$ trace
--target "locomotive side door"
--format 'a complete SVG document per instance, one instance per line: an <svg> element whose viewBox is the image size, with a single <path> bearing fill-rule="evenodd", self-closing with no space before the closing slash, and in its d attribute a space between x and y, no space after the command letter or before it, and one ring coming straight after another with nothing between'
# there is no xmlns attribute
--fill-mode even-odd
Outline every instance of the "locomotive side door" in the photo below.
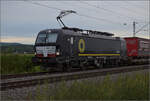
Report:
<svg viewBox="0 0 150 101"><path fill-rule="evenodd" d="M73 47L74 41L74 37L72 35L70 38L70 56L73 57L74 52L73 54L74 50L73 52L74 48L74 45Z"/></svg>
<svg viewBox="0 0 150 101"><path fill-rule="evenodd" d="M73 55L73 48L74 40L73 36L65 36L65 40L67 41L64 41L64 47L63 45L65 52L65 56L68 57L72 57Z"/></svg>

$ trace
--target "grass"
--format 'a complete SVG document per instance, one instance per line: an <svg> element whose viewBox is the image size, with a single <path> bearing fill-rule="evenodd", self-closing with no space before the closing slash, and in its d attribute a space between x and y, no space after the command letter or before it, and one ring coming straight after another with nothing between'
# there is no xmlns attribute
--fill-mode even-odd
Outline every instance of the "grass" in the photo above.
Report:
<svg viewBox="0 0 150 101"><path fill-rule="evenodd" d="M17 74L22 73L33 72L37 72L41 71L40 67L38 66L33 66L31 59L34 55L32 54L0 54L1 58L1 69L0 67L1 74Z"/></svg>
<svg viewBox="0 0 150 101"><path fill-rule="evenodd" d="M93 82L91 81L79 81L81 82L76 81L71 84L68 85L67 82L63 82L57 87L48 88L46 83L45 88L47 89L37 89L37 92L35 97L34 95L34 99L43 101L44 100L149 100L149 74L137 74L134 76L127 76L125 77L121 76L116 80L111 81L108 75L103 81L99 81L99 80ZM28 96L29 100L32 100L33 98Z"/></svg>
<svg viewBox="0 0 150 101"><path fill-rule="evenodd" d="M29 95L27 98L30 100L34 99L37 100L149 100L149 74L137 74L134 76L125 76L127 77L120 76L117 80L113 81L111 80L109 76L106 76L106 77L103 81L97 80L93 82L91 81L83 81L81 82L75 81L71 84L67 85L69 84L67 82L63 82L58 86L56 87L54 86L50 88L46 82L45 83L45 88L41 90L39 85L39 87L37 90L36 96L33 96L32 93L29 93ZM31 59L33 56L33 54L0 54L1 58L1 74L14 74L30 72L36 72L41 71L39 67L40 66L33 66Z"/></svg>

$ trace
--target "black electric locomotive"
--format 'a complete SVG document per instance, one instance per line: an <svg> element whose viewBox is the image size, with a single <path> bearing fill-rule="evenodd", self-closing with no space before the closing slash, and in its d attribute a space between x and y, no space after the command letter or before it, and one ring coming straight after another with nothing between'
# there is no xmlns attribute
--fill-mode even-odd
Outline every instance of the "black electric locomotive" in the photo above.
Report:
<svg viewBox="0 0 150 101"><path fill-rule="evenodd" d="M102 67L105 64L117 64L122 60L120 59L126 58L126 44L125 40L117 37L113 37L112 38L113 34L105 32L101 32L88 30L84 30L75 28L64 28L60 29L49 29L41 31L38 35L34 46L36 55L33 59L33 62L42 65L42 67L47 68L59 66L57 67L63 67L63 69L70 69L70 67L79 67L83 69L88 65L94 65L98 67Z"/></svg>
<svg viewBox="0 0 150 101"><path fill-rule="evenodd" d="M70 68L75 67L81 67L79 68L84 69L89 65L94 65L99 68L104 66L105 65L115 65L120 63L121 61L126 59L126 43L124 39L117 37L113 37L113 34L105 32L96 31L79 29L80 28L70 28L66 27L64 23L62 22L61 18L71 13L76 13L75 11L69 10L63 10L57 18L57 21L62 23L64 27L60 29L49 29L41 31L38 35L34 47L36 55L32 58L33 63L38 64L45 68L46 69L50 69L50 67L54 68L56 67L61 68L64 70L70 70Z"/></svg>

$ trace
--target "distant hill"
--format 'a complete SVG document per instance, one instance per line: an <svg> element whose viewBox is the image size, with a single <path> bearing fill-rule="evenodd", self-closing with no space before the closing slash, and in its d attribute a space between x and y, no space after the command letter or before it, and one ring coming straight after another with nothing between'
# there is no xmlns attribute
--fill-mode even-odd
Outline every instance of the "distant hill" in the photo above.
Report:
<svg viewBox="0 0 150 101"><path fill-rule="evenodd" d="M0 42L0 45L3 46L16 45L23 45L20 43L12 43L4 42Z"/></svg>
<svg viewBox="0 0 150 101"><path fill-rule="evenodd" d="M1 49L1 53L34 53L33 46L33 45L22 44L20 43L10 43L0 42Z"/></svg>

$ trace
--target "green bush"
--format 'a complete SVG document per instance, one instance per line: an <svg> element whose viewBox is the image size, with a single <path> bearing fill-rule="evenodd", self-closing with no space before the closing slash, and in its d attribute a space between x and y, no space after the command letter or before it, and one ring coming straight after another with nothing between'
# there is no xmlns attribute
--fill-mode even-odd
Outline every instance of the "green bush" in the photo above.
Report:
<svg viewBox="0 0 150 101"><path fill-rule="evenodd" d="M33 56L33 54L2 54L0 55L1 57L1 74L14 74L18 73L16 74L21 73L31 72L42 71L38 68L40 67L37 67L33 66L31 59Z"/></svg>

